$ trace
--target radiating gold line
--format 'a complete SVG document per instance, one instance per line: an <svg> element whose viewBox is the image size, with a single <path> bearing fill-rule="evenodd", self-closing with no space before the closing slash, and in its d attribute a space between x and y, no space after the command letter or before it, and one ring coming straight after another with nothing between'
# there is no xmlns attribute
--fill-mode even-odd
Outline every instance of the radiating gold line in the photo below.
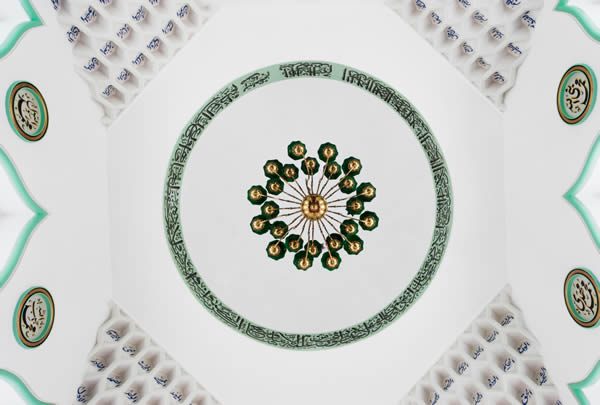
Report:
<svg viewBox="0 0 600 405"><path fill-rule="evenodd" d="M331 248L329 246L327 242L327 240L321 228L321 220L320 218L317 222L322 238L323 236L324 243L327 247L329 254L330 258L332 258ZM326 229L325 230L328 234L329 237L329 234Z"/></svg>
<svg viewBox="0 0 600 405"><path fill-rule="evenodd" d="M350 176L354 169L352 169L347 173L334 185L323 195L326 197L327 197L329 193L330 192L343 181L346 177Z"/></svg>

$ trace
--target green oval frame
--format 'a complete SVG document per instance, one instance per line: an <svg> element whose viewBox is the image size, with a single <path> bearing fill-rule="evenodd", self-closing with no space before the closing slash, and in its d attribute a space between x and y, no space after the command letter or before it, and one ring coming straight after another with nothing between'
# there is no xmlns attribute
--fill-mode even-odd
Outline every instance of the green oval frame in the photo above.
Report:
<svg viewBox="0 0 600 405"><path fill-rule="evenodd" d="M565 123L571 125L577 125L585 122L593 110L595 106L597 95L597 82L595 73L591 67L585 64L581 63L572 66L565 72L561 78L557 91L557 107L560 118ZM582 114L576 118L570 118L565 105L563 95L565 91L568 80L575 72L581 72L588 78L590 85L590 100Z"/></svg>
<svg viewBox="0 0 600 405"><path fill-rule="evenodd" d="M23 140L27 142L37 142L43 139L47 132L49 124L49 113L46 101L38 88L30 82L24 81L14 81L9 87L6 93L5 102L5 107L8 120L13 131ZM12 106L14 97L20 88L27 88L33 95L40 106L40 112L42 124L41 128L32 136L25 133L17 123L14 115Z"/></svg>
<svg viewBox="0 0 600 405"><path fill-rule="evenodd" d="M37 286L28 289L21 295L14 310L13 319L13 333L20 346L27 349L33 349L42 345L48 338L53 328L55 317L55 307L53 298L49 291L42 287ZM43 295L46 302L47 307L52 309L49 311L50 319L45 325L40 338L33 342L26 341L24 337L21 336L20 329L20 315L22 308L22 306L26 300L34 294L38 294L38 293Z"/></svg>
<svg viewBox="0 0 600 405"><path fill-rule="evenodd" d="M588 322L583 319L574 311L570 297L571 295L571 285L570 281L574 275L580 275L586 277L593 285L597 296L600 300L600 284L595 276L589 269L582 267L577 267L569 272L565 278L563 289L564 300L569 314L574 321L580 326L586 328L595 328L599 325L600 319L600 301L598 304L598 309L594 318Z"/></svg>
<svg viewBox="0 0 600 405"><path fill-rule="evenodd" d="M210 313L235 330L255 340L282 348L304 350L332 348L361 340L373 335L389 325L407 310L423 293L436 273L448 243L453 214L451 183L447 165L440 148L428 125L420 114L406 98L385 83L361 71L339 64L321 61L296 61L268 66L241 77L227 85L202 106L184 128L173 151L168 165L163 198L164 221L166 237L173 258L179 273L194 295ZM401 294L374 316L354 326L334 331L312 334L289 333L265 328L246 319L227 306L214 295L198 273L187 251L181 230L180 207L180 191L186 163L196 141L210 122L225 108L241 96L257 88L280 81L307 77L340 81L364 90L381 99L397 112L406 122L421 145L432 171L436 196L436 217L432 240L424 261L416 275Z"/></svg>

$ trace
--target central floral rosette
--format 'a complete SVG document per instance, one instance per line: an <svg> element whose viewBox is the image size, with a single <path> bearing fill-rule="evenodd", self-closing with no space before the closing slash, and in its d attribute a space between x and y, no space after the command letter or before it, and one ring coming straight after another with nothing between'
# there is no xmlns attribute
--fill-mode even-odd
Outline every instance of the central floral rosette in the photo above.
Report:
<svg viewBox="0 0 600 405"><path fill-rule="evenodd" d="M252 186L247 193L248 200L255 205L261 205L261 214L254 217L250 224L252 230L257 234L269 233L275 239L267 245L267 255L274 260L282 259L287 252L294 253L293 264L300 270L306 270L313 265L313 260L321 255L321 262L324 268L331 270L339 268L342 260L338 252L343 249L350 255L360 254L364 247L364 241L357 235L360 229L370 231L378 227L379 219L375 212L365 211L365 203L372 201L376 196L376 188L370 183L358 184L356 178L362 170L362 162L354 157L348 157L340 164L335 161L338 155L337 147L331 143L325 143L320 146L318 152L319 159L306 156L307 152L306 146L301 141L294 141L288 147L288 154L293 160L301 161L300 168L293 164L283 164L277 160L268 160L263 167L264 173L268 179L265 186L259 185ZM301 179L300 172L304 173Z"/></svg>

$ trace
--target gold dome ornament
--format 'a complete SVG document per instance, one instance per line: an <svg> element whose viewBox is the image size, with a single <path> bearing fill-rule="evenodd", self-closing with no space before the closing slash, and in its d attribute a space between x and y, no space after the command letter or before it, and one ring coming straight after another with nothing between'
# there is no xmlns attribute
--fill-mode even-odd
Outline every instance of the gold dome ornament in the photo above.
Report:
<svg viewBox="0 0 600 405"><path fill-rule="evenodd" d="M356 178L363 169L362 162L357 157L347 157L342 164L335 162L339 154L337 146L330 142L322 143L318 149L318 158L307 156L307 147L302 141L293 141L288 146L287 151L290 158L299 161L300 168L293 163L283 163L276 159L268 160L263 166L263 171L267 179L265 186L257 185L251 187L247 193L248 200L254 205L260 205L260 214L252 218L250 225L253 232L260 235L269 232L274 239L266 247L267 256L274 260L281 260L287 252L294 253L293 264L298 270L305 271L312 267L314 260L320 258L321 266L330 271L338 269L343 261L340 254L343 250L349 255L358 255L364 250L364 241L358 236L359 230L370 231L376 229L379 223L379 218L373 211L365 211L366 204L374 200L376 196L376 187L368 182L358 184Z"/></svg>

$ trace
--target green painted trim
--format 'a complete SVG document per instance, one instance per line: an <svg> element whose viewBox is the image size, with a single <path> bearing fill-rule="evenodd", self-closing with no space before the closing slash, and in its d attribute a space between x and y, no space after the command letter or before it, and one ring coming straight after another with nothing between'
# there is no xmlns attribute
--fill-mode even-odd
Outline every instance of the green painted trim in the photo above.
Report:
<svg viewBox="0 0 600 405"><path fill-rule="evenodd" d="M556 11L563 12L570 14L575 18L589 36L596 41L600 41L600 28L596 25L591 17L582 9L576 6L569 4L569 0L559 0L555 8Z"/></svg>
<svg viewBox="0 0 600 405"><path fill-rule="evenodd" d="M299 61L269 66L250 73L233 81L223 88L201 107L183 129L174 148L169 162L165 180L163 214L167 241L176 267L184 281L197 299L209 312L221 321L246 336L261 342L286 349L311 350L333 348L362 340L384 329L408 310L424 292L435 275L444 255L450 237L453 209L453 199L449 172L440 147L424 118L406 98L382 81L356 69L335 63L319 61ZM187 251L182 232L180 213L180 192L186 164L194 145L205 129L218 114L238 98L253 90L269 84L296 78L310 78L334 80L356 87L373 95L387 104L405 121L422 147L424 155L430 165L436 196L436 215L431 244L422 265L407 287L389 304L372 317L358 324L341 330L312 334L291 333L269 329L247 320L225 304L212 292L200 276Z"/></svg>
<svg viewBox="0 0 600 405"><path fill-rule="evenodd" d="M579 214L587 227L590 234L598 250L600 250L600 228L588 208L577 198L577 194L579 193L591 176L600 156L600 134L596 139L590 151L581 173L574 184L563 196L576 210Z"/></svg>
<svg viewBox="0 0 600 405"><path fill-rule="evenodd" d="M568 384L569 388L580 405L591 405L591 402L588 400L583 391L586 388L596 384L600 378L600 361L598 361L591 372L588 375L588 376L581 381L574 383Z"/></svg>
<svg viewBox="0 0 600 405"><path fill-rule="evenodd" d="M55 308L53 299L50 295L49 291L42 287L36 286L28 289L20 295L13 313L13 320L12 324L13 334L20 346L26 349L34 349L42 345L50 334L53 327L55 316ZM44 327L44 329L40 335L40 338L31 343L36 343L40 342L39 344L32 346L28 346L21 340L17 326L20 320L20 310L21 304L30 293L36 289L42 289L50 298L50 302L45 295L44 300L48 305L47 307L52 309L49 313L49 318ZM40 294L40 291L35 293Z"/></svg>
<svg viewBox="0 0 600 405"><path fill-rule="evenodd" d="M39 206L32 198L17 171L14 165L4 149L0 145L0 167L4 169L8 175L16 192L20 197L24 204L31 210L34 215L23 228L16 241L4 267L0 271L0 289L7 283L19 262L23 254L31 235L37 226L47 215L46 211Z"/></svg>
<svg viewBox="0 0 600 405"><path fill-rule="evenodd" d="M16 45L21 38L26 32L28 30L43 25L43 21L30 2L30 0L20 0L22 7L30 19L15 26L12 30L0 45L0 59L7 55Z"/></svg>
<svg viewBox="0 0 600 405"><path fill-rule="evenodd" d="M41 401L36 397L23 381L23 380L11 372L4 369L0 369L0 380L7 382L24 401L29 405L53 405L50 403Z"/></svg>

